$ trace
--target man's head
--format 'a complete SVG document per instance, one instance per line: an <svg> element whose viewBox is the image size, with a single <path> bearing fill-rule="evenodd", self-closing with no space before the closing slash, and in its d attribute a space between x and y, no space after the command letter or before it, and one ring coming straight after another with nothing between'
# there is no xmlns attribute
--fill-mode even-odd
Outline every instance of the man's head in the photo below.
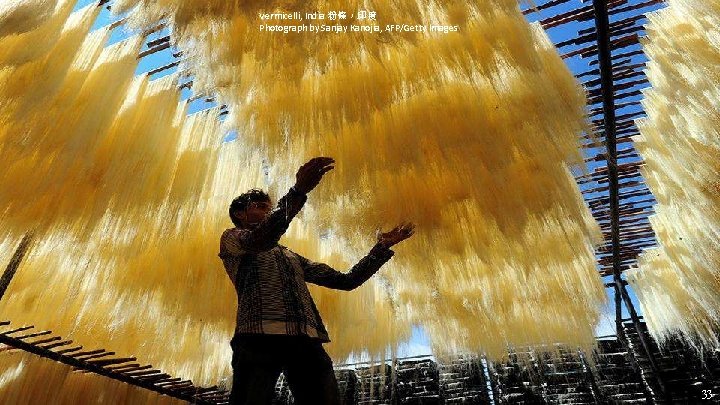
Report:
<svg viewBox="0 0 720 405"><path fill-rule="evenodd" d="M232 221L238 228L251 228L263 221L272 209L272 205L269 195L263 191L258 189L251 189L234 199L230 205L229 210L229 214Z"/></svg>

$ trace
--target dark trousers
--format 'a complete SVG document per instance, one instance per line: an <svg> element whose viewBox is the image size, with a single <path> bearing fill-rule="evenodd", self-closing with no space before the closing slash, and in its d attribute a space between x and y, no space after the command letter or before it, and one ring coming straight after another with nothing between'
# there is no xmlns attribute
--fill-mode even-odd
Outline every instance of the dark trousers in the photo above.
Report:
<svg viewBox="0 0 720 405"><path fill-rule="evenodd" d="M270 405L274 397L276 382L281 372L283 372L297 405L336 405L340 404L338 387L331 360L323 348L320 341L303 336L267 335L236 335L231 342L232 350L233 382L229 405Z"/></svg>

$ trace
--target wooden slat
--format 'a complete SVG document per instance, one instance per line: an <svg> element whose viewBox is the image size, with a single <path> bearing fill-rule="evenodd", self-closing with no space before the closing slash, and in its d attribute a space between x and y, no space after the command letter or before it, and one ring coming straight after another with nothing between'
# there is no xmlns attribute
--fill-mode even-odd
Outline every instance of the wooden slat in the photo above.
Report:
<svg viewBox="0 0 720 405"><path fill-rule="evenodd" d="M137 363L126 364L137 359L133 357L117 358L102 358L114 355L114 352L101 349L81 351L83 346L77 346L55 351L50 349L69 345L72 340L62 341L62 337L54 336L34 342L26 341L33 337L46 336L52 333L48 331L39 332L13 337L11 334L34 328L33 325L20 328L16 328L0 334L0 343L12 348L20 349L47 359L68 365L73 367L75 372L84 373L93 373L193 403L204 405L226 403L228 398L228 392L217 390L217 387L196 387L190 380L181 380L159 370L154 369L149 365L142 366ZM197 396L203 393L210 393L213 395ZM1 325L9 325L11 322L4 321Z"/></svg>

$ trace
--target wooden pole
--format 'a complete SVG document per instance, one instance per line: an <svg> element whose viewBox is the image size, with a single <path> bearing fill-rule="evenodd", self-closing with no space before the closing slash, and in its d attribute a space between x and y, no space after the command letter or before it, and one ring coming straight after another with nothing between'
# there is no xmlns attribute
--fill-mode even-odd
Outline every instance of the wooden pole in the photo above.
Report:
<svg viewBox="0 0 720 405"><path fill-rule="evenodd" d="M641 328L639 318L621 277L621 270L619 218L619 192L616 138L616 123L611 51L607 0L593 0L594 17L597 36L597 51L601 80L601 92L604 116L604 130L607 150L608 184L610 211L613 279L615 283L616 304L619 300L618 293L628 309L655 377L661 396L667 399L667 393L654 355ZM616 319L617 332L619 337L622 327L620 321Z"/></svg>
<svg viewBox="0 0 720 405"><path fill-rule="evenodd" d="M15 251L0 280L0 300L2 299L10 283L27 252L34 238L34 232L28 231L24 236Z"/></svg>

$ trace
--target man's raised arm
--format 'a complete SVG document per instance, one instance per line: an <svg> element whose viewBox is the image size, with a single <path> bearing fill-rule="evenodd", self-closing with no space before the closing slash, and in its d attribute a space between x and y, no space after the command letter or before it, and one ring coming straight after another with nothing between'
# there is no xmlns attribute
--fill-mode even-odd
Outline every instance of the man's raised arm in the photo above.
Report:
<svg viewBox="0 0 720 405"><path fill-rule="evenodd" d="M325 157L318 157L310 160L300 167L296 175L296 183L278 202L276 208L269 213L267 217L256 226L250 229L240 229L236 231L240 250L251 253L268 250L275 246L287 229L292 220L302 208L307 199L307 193L313 190L318 185L324 174L333 169L335 161L331 158Z"/></svg>
<svg viewBox="0 0 720 405"><path fill-rule="evenodd" d="M307 282L334 289L350 291L360 286L379 270L382 265L388 261L395 253L389 248L414 234L414 224L403 224L386 233L380 234L377 242L366 256L365 256L347 273L340 272L323 263L315 263L299 255L304 272L305 280Z"/></svg>

